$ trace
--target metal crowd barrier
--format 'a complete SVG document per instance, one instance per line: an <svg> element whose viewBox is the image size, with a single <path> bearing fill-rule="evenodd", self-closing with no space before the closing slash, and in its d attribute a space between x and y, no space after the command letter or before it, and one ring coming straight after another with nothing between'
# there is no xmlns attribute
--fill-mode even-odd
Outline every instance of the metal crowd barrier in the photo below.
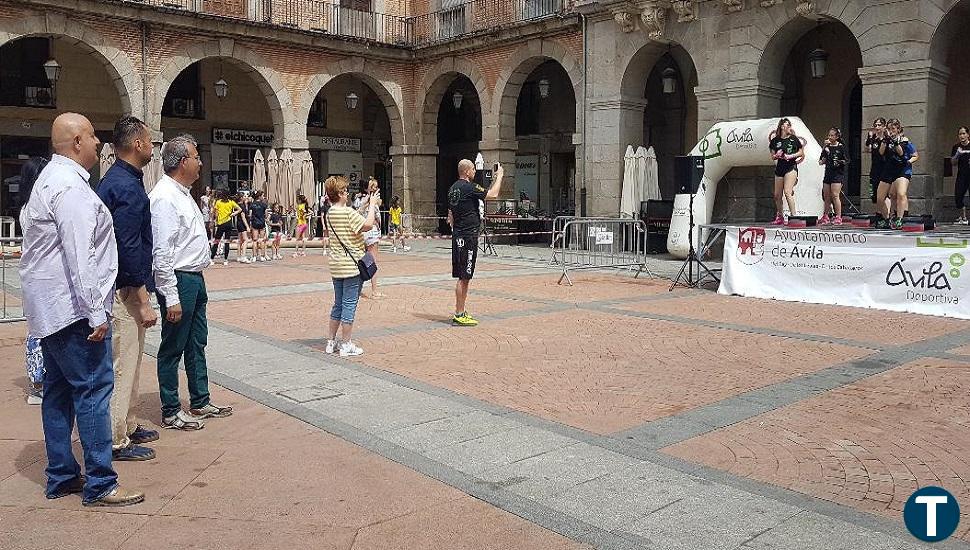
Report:
<svg viewBox="0 0 970 550"><path fill-rule="evenodd" d="M13 275L9 273L19 269L19 261L22 239L12 237L0 239L0 323L9 322L26 321L17 293L13 290L19 288L19 274Z"/></svg>
<svg viewBox="0 0 970 550"><path fill-rule="evenodd" d="M552 250L552 255L549 262L555 265L560 265L559 252L560 244L565 238L565 227L568 222L576 220L603 220L607 221L625 219L615 216L584 217L582 216L569 215L567 216L558 216L553 220L552 237L550 247Z"/></svg>
<svg viewBox="0 0 970 550"><path fill-rule="evenodd" d="M574 218L563 221L562 229L557 242L557 260L563 269L559 284L564 280L571 286L572 282L569 276L569 271L588 269L621 268L636 269L635 278L646 269L646 224L641 220L629 218Z"/></svg>

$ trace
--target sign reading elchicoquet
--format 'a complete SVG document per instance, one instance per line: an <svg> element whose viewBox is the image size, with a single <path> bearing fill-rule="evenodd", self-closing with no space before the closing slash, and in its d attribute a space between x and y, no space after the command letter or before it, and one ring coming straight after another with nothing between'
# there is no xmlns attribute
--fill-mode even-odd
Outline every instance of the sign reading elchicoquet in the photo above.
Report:
<svg viewBox="0 0 970 550"><path fill-rule="evenodd" d="M273 132L268 132L245 130L217 128L213 128L212 133L212 143L216 144L264 147L271 146L273 141Z"/></svg>
<svg viewBox="0 0 970 550"><path fill-rule="evenodd" d="M718 293L762 298L874 308L895 311L970 319L970 273L962 274L970 252L970 240L961 238L854 232L803 230L755 227L728 228L725 237L723 274Z"/></svg>

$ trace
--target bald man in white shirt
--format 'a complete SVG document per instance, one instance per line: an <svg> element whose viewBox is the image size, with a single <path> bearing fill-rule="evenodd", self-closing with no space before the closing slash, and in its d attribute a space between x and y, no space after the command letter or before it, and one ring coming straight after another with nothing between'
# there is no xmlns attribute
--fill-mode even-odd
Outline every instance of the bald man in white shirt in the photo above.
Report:
<svg viewBox="0 0 970 550"><path fill-rule="evenodd" d="M84 506L127 506L144 501L144 494L121 489L111 464L112 438L109 405L113 382L110 324L117 267L117 249L111 214L89 185L89 170L98 163L100 143L89 120L78 113L64 113L55 119L52 130L54 156L39 176L20 217L24 235L20 272L29 334L41 339L45 368L42 415L48 461L46 495L50 500L81 492ZM75 420L84 455L86 478L72 452L72 432Z"/></svg>

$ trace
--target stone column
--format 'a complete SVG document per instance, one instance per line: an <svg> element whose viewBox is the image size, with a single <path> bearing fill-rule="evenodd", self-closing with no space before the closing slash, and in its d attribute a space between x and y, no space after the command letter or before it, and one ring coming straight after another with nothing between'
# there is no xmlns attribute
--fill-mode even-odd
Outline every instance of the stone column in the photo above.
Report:
<svg viewBox="0 0 970 550"><path fill-rule="evenodd" d="M933 66L930 61L923 60L864 67L858 71L863 85L863 125L865 129L876 117L899 118L903 125L905 132L913 141L919 153L919 160L914 166L914 175L909 187L910 211L915 214L929 213L939 217L950 194L943 192L942 159L950 153L939 144L940 131L948 122L944 120L946 89L949 73L947 69ZM867 153L863 159L863 181L867 181L870 168L870 159ZM870 211L873 205L864 197L862 202Z"/></svg>
<svg viewBox="0 0 970 550"><path fill-rule="evenodd" d="M646 98L619 97L610 98L591 98L587 106L587 131L585 149L585 170L581 167L577 170L585 176L578 182L576 213L582 212L582 188L586 189L586 215L618 215L621 191L624 156L627 145L643 145L643 120Z"/></svg>
<svg viewBox="0 0 970 550"><path fill-rule="evenodd" d="M742 80L725 83L724 92L728 100L727 107L727 120L768 118L787 115L791 113L781 113L781 100L784 90L782 84L764 82L753 80Z"/></svg>
<svg viewBox="0 0 970 550"><path fill-rule="evenodd" d="M436 216L436 166L438 147L433 145L405 145L403 146L390 146L389 153L391 158L393 193L401 197L403 212L417 216ZM416 231L428 231L437 229L436 220L429 219L414 219L413 226Z"/></svg>

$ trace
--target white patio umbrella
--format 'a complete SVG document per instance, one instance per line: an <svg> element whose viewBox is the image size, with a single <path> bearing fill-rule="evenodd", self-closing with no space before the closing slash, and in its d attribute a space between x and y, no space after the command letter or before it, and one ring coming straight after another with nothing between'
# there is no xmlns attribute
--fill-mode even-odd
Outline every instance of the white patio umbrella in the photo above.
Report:
<svg viewBox="0 0 970 550"><path fill-rule="evenodd" d="M266 186L267 198L267 202L271 204L279 202L279 191L278 187L279 177L279 162L275 150L271 149L266 158L266 178L267 182Z"/></svg>
<svg viewBox="0 0 970 550"><path fill-rule="evenodd" d="M304 151L303 158L301 164L301 181L300 192L309 197L311 197L311 200L315 199L314 195L316 190L313 160L309 151Z"/></svg>
<svg viewBox="0 0 970 550"><path fill-rule="evenodd" d="M254 155L254 165L253 174L252 189L254 192L258 190L261 191L266 192L266 166L261 152L257 149Z"/></svg>
<svg viewBox="0 0 970 550"><path fill-rule="evenodd" d="M100 173L102 177L114 163L116 158L112 143L105 143L102 148L100 154Z"/></svg>
<svg viewBox="0 0 970 550"><path fill-rule="evenodd" d="M150 192L158 182L162 176L163 170L161 156L161 145L157 144L153 146L153 152L152 157L148 165L143 170L143 182L147 193Z"/></svg>
<svg viewBox="0 0 970 550"><path fill-rule="evenodd" d="M641 198L641 200L658 200L662 198L659 187L658 166L657 157L654 149L652 146L644 151L642 147L638 149L637 154L638 167L641 175L640 178L643 184Z"/></svg>
<svg viewBox="0 0 970 550"><path fill-rule="evenodd" d="M295 206L295 190L296 184L294 170L294 161L292 152L288 147L281 152L279 160L279 175L278 184L280 195L280 201L285 210Z"/></svg>
<svg viewBox="0 0 970 550"><path fill-rule="evenodd" d="M639 210L639 203L636 202L638 198L636 177L635 150L632 145L628 145L624 157L624 170L621 191L621 196L619 212L621 216L629 216L636 217Z"/></svg>

